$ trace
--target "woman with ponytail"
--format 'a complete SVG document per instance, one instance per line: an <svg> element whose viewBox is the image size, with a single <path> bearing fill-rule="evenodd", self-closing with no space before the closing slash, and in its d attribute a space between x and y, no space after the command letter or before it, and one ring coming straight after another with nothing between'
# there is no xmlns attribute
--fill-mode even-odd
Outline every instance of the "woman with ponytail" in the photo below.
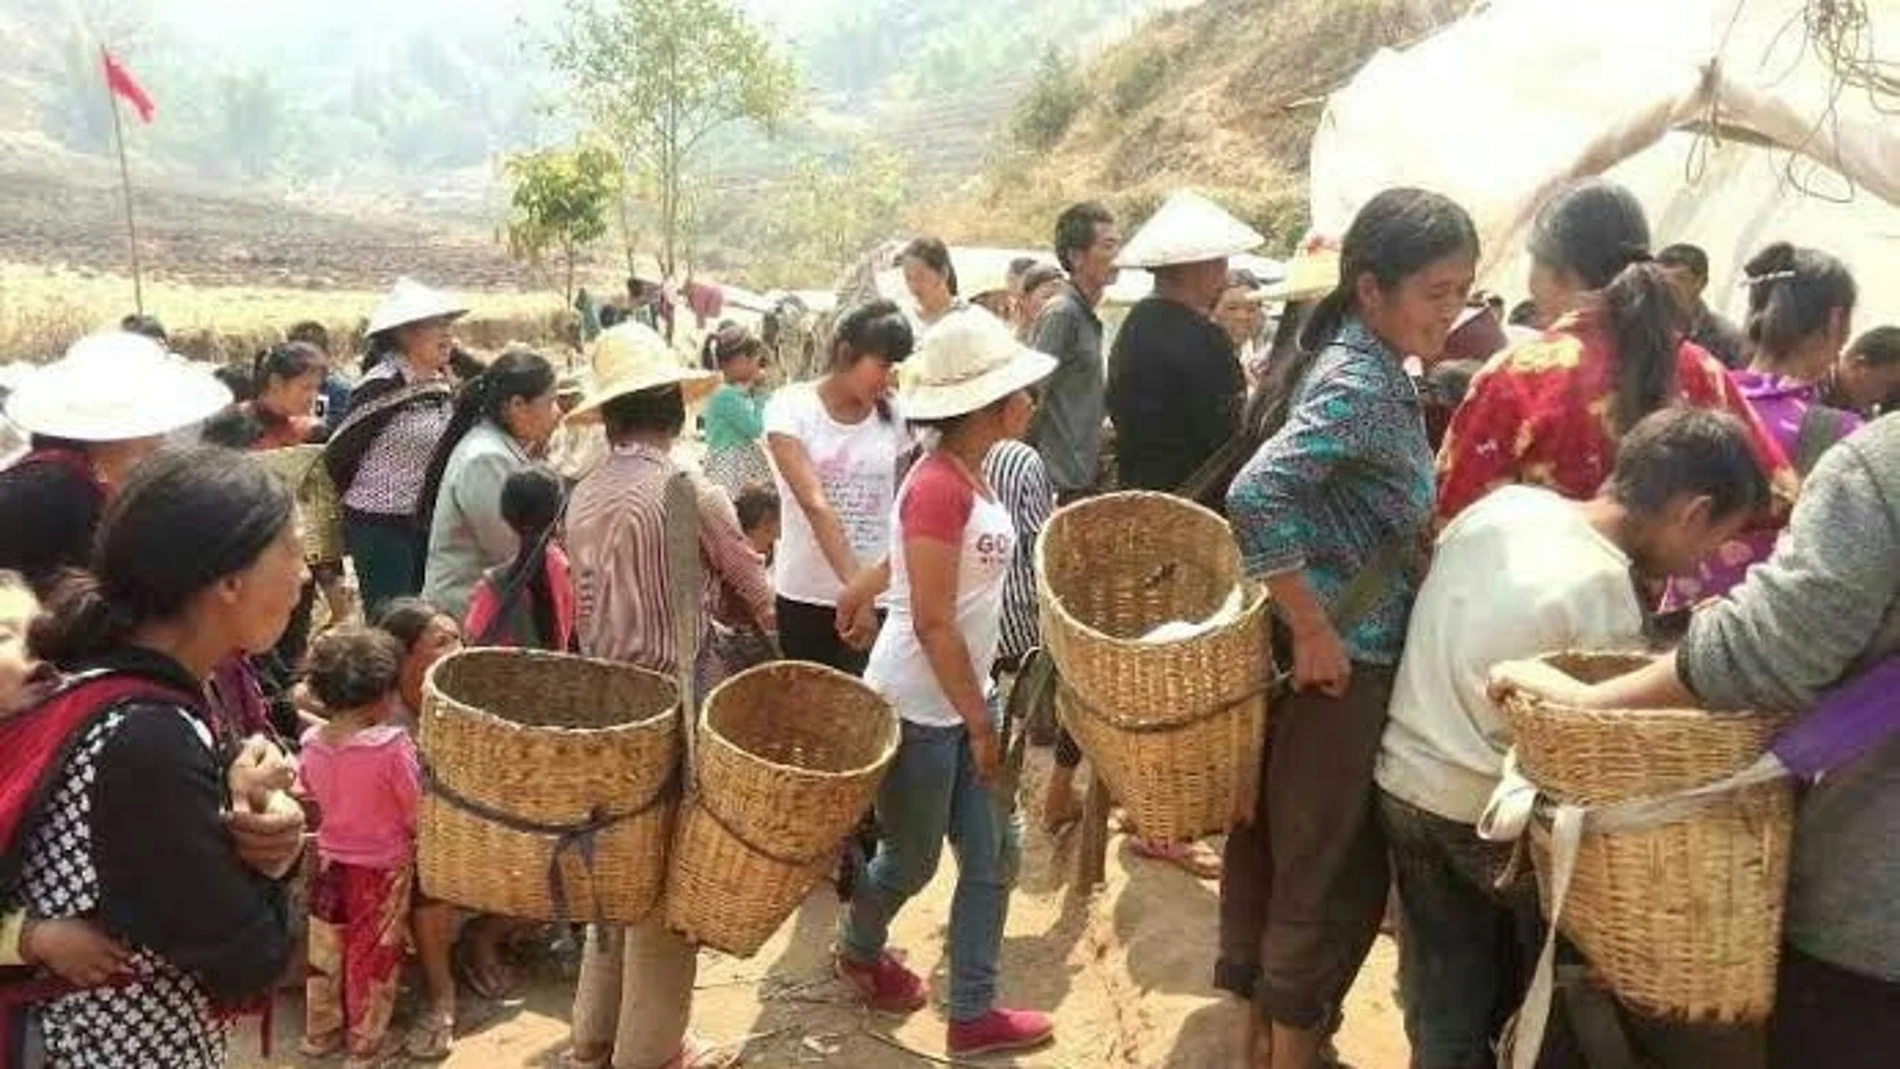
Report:
<svg viewBox="0 0 1900 1069"><path fill-rule="evenodd" d="M1650 412L1677 403L1728 411L1749 427L1757 455L1777 492L1776 514L1784 518L1796 484L1787 461L1717 359L1686 339L1687 314L1672 291L1666 270L1650 257L1650 231L1641 205L1628 189L1596 178L1561 191L1536 216L1529 241L1533 264L1529 286L1547 333L1493 360L1474 380L1447 433L1438 462L1438 519L1441 526L1496 486L1530 482L1577 500L1593 497L1612 472L1619 438Z"/></svg>
<svg viewBox="0 0 1900 1069"><path fill-rule="evenodd" d="M1338 286L1315 307L1301 332L1299 350L1273 362L1263 396L1264 442L1234 480L1226 504L1248 574L1266 584L1279 611L1275 643L1291 647L1295 692L1275 709L1263 765L1257 821L1229 835L1224 862L1219 987L1255 1001L1249 1064L1276 1069L1316 1069L1345 995L1377 934L1389 889L1385 843L1375 820L1373 774L1411 604L1423 572L1421 548L1429 531L1433 490L1432 461L1418 393L1402 366L1408 355L1430 362L1439 356L1473 285L1479 249L1475 228L1465 210L1439 194L1394 188L1368 202L1343 239Z"/></svg>
<svg viewBox="0 0 1900 1069"><path fill-rule="evenodd" d="M1799 476L1804 480L1825 451L1864 424L1859 415L1822 403L1819 387L1836 365L1849 339L1858 290L1846 265L1827 253L1777 242L1762 250L1744 267L1750 305L1745 329L1752 360L1747 367L1728 374ZM1702 599L1727 594L1754 564L1767 559L1776 545L1776 530L1745 531L1700 566L1696 578L1675 580L1664 608L1688 608Z"/></svg>
<svg viewBox="0 0 1900 1069"><path fill-rule="evenodd" d="M267 470L239 453L192 448L147 460L107 508L88 573L73 573L57 588L29 640L35 654L67 675L47 700L0 723L0 858L0 908L40 918L88 917L129 949L131 959L121 977L90 988L57 990L35 1010L50 1064L68 1067L155 1065L202 1069L224 1065L229 1018L267 994L292 952L281 880L299 855L303 814L285 792L295 771L275 748L222 735L202 693L217 664L233 653L263 654L275 644L297 602L306 573L290 495ZM289 848L253 852L259 832Z"/></svg>
<svg viewBox="0 0 1900 1069"><path fill-rule="evenodd" d="M255 398L240 405L256 424L258 435L249 448L260 450L321 442L325 435L324 424L315 414L315 405L327 375L327 359L321 351L306 343L287 342L260 353L254 362L252 378L256 392Z"/></svg>
<svg viewBox="0 0 1900 1069"><path fill-rule="evenodd" d="M458 620L466 615L473 590L488 570L514 559L519 549L518 537L501 512L502 489L510 475L531 465L533 456L542 451L560 418L556 397L558 379L551 364L539 354L517 349L503 354L459 390L452 416L430 460L423 480L421 520L429 534L422 597Z"/></svg>

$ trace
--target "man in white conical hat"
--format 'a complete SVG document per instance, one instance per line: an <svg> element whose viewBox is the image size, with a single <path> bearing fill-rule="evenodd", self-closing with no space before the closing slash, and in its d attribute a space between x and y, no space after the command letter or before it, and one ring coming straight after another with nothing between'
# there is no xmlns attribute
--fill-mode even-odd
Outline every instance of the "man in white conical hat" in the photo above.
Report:
<svg viewBox="0 0 1900 1069"><path fill-rule="evenodd" d="M1120 265L1150 269L1156 280L1155 291L1132 308L1112 347L1108 368L1107 404L1116 431L1119 486L1175 492L1232 436L1245 398L1245 379L1230 337L1212 318L1228 282L1228 257L1256 249L1265 241L1259 233L1201 195L1184 190L1173 194L1122 251Z"/></svg>

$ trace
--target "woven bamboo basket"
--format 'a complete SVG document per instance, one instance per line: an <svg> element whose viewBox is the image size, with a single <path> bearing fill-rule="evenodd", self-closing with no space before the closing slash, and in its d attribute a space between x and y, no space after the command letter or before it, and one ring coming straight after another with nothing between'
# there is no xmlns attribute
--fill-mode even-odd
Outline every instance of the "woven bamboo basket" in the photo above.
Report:
<svg viewBox="0 0 1900 1069"><path fill-rule="evenodd" d="M858 680L819 665L776 661L736 675L714 690L703 706L698 732L696 789L683 807L667 877L667 923L691 940L740 958L753 956L836 864L840 843L869 806L899 743L899 727L892 707Z"/></svg>
<svg viewBox="0 0 1900 1069"><path fill-rule="evenodd" d="M1244 582L1239 554L1227 524L1215 513L1182 499L1151 492L1124 492L1093 498L1062 509L1047 523L1037 548L1037 576L1043 639L1062 676L1057 712L1111 790L1146 835L1181 839L1221 832L1253 817L1268 708L1267 685L1272 673L1265 592ZM1188 639L1144 643L1138 639L1167 621L1203 621L1216 613L1238 585L1246 595L1237 619Z"/></svg>
<svg viewBox="0 0 1900 1069"><path fill-rule="evenodd" d="M1785 780L1726 793L1688 818L1644 830L1584 835L1560 926L1620 999L1646 1013L1671 1020L1748 1024L1765 1020L1773 1008L1792 829L1793 790ZM1587 710L1559 705L1516 691L1503 699L1525 777L1556 801L1587 806L1663 796L1720 781L1756 762L1786 720L1760 715L1715 715L1699 710ZM1546 662L1588 683L1615 677L1648 662L1639 656L1571 653L1545 657ZM1532 826L1532 845L1545 911L1550 912L1550 833L1545 823Z"/></svg>
<svg viewBox="0 0 1900 1069"><path fill-rule="evenodd" d="M677 804L681 741L677 685L666 677L626 665L524 650L473 649L455 654L438 663L427 676L420 728L421 750L430 785L422 800L419 823L419 869L424 893L481 912L535 919L635 923L648 916L659 900Z"/></svg>
<svg viewBox="0 0 1900 1069"><path fill-rule="evenodd" d="M320 445L302 445L269 450L256 454L261 462L289 485L296 499L300 534L303 540L306 562L313 564L331 563L342 560L345 554L343 541L341 498L322 460L325 449Z"/></svg>

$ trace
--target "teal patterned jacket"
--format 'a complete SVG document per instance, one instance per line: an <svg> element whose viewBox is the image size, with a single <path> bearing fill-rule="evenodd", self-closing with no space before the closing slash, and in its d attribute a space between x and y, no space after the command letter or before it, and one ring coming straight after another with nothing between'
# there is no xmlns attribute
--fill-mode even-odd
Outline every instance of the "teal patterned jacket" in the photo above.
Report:
<svg viewBox="0 0 1900 1069"><path fill-rule="evenodd" d="M1434 504L1434 457L1427 439L1419 394L1398 357L1356 318L1349 318L1294 389L1288 422L1254 454L1230 487L1227 505L1248 575L1258 579L1302 569L1320 602L1330 612L1351 579L1362 570L1381 544L1396 536L1408 541L1407 550L1427 545ZM1423 577L1425 554L1407 551L1404 566L1358 622L1341 638L1353 661L1392 666L1400 659L1411 606Z"/></svg>

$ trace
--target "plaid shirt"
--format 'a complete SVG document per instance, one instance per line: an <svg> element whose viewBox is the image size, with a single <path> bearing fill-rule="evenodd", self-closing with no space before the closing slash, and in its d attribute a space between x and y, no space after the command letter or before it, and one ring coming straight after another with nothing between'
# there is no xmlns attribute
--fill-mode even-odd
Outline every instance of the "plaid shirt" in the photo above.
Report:
<svg viewBox="0 0 1900 1069"><path fill-rule="evenodd" d="M571 560L578 603L578 633L581 651L587 656L628 663L669 675L678 671L679 652L673 626L671 578L666 561L664 511L667 482L679 468L667 453L644 445L621 445L575 488L568 506L565 543ZM758 617L770 609L774 594L762 561L746 542L729 499L721 490L694 474L699 501L700 545L706 580L702 603L710 610L726 587Z"/></svg>

